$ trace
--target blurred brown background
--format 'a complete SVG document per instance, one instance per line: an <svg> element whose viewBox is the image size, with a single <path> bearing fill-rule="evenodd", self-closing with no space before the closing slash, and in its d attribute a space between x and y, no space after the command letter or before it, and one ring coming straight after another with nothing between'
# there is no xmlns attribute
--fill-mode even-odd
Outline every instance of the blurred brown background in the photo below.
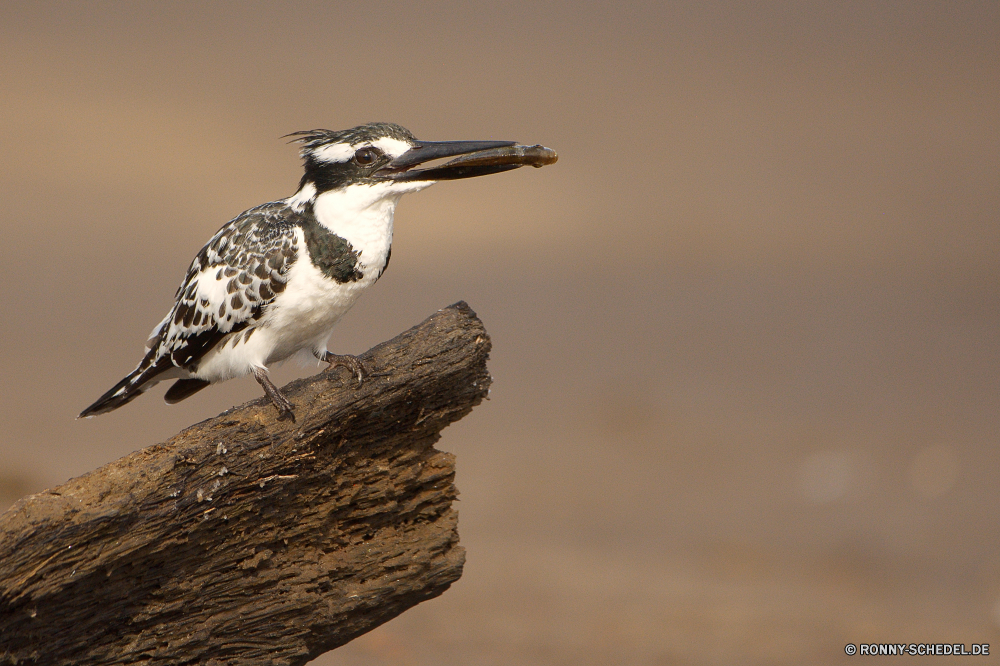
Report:
<svg viewBox="0 0 1000 666"><path fill-rule="evenodd" d="M392 267L338 327L331 348L358 354L460 298L474 306L494 338L492 399L446 433L439 447L457 453L462 538L469 555L464 578L450 590L315 664L822 664L846 662L846 642L977 642L1000 654L1000 531L996 518L1000 432L1000 3L663 3L578 1L562 3L4 3L0 8L0 180L4 305L0 321L0 485L3 502L54 485L261 393L250 378L215 387L174 408L161 403L162 388L109 416L77 422L73 417L136 364L147 333L165 312L192 256L221 224L251 205L291 195L300 175L296 150L278 137L295 130L391 119L426 139L512 139L551 146L561 154L558 166L433 187L403 200L398 211ZM288 367L277 374L284 381L316 369Z"/></svg>

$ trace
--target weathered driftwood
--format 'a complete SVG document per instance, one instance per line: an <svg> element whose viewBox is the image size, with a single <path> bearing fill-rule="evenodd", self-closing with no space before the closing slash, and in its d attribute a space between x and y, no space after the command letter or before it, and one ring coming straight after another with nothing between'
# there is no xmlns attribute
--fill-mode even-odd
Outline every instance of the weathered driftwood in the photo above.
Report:
<svg viewBox="0 0 1000 666"><path fill-rule="evenodd" d="M372 375L359 390L347 369L339 368L288 384L283 390L296 406L297 423L276 420L276 409L263 397L184 430L165 443L143 449L49 491L23 499L0 517L0 664L300 664L345 643L424 600L438 596L461 576L465 551L458 545L453 456L433 449L441 429L465 415L486 396L490 382L485 363L491 344L481 322L465 303L438 312L418 326L373 349L362 357Z"/></svg>

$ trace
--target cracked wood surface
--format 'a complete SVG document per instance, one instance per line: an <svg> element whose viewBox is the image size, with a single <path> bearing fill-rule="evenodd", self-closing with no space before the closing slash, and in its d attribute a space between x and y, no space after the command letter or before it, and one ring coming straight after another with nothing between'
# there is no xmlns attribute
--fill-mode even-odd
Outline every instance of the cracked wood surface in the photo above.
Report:
<svg viewBox="0 0 1000 666"><path fill-rule="evenodd" d="M465 303L457 303L361 356L372 375L359 390L347 369L337 368L289 384L282 390L296 406L297 423L276 420L277 410L263 397L184 430L166 442L145 448L50 490L22 499L0 517L0 664L303 664L447 589L461 575L465 551L458 545L454 456L432 448L443 428L464 416L487 395L491 379L485 366L491 344L481 322Z"/></svg>

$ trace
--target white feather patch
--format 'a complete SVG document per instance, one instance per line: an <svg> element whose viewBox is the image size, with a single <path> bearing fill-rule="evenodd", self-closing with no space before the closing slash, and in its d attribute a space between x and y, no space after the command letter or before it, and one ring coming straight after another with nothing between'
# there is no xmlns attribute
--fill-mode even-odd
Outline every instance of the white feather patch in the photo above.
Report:
<svg viewBox="0 0 1000 666"><path fill-rule="evenodd" d="M355 147L349 144L343 143L336 143L322 146L311 150L312 156L319 161L335 163L341 163L349 161L354 155L356 151Z"/></svg>
<svg viewBox="0 0 1000 666"><path fill-rule="evenodd" d="M287 204L296 212L302 212L304 206L315 198L317 191L315 185L311 182L307 182L300 190L286 200Z"/></svg>
<svg viewBox="0 0 1000 666"><path fill-rule="evenodd" d="M381 150L386 154L394 158L398 157L409 150L412 146L408 142L388 137L384 137L375 141L371 145Z"/></svg>

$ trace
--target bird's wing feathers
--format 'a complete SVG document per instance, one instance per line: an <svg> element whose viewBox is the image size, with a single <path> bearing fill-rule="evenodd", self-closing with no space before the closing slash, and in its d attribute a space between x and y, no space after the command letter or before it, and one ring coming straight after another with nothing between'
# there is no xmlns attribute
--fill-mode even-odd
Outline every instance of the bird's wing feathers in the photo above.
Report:
<svg viewBox="0 0 1000 666"><path fill-rule="evenodd" d="M217 232L195 258L176 295L176 303L168 314L152 332L146 344L147 350L155 350L154 360L169 355L174 365L191 370L204 355L219 343L238 334L248 335L278 294L284 290L289 269L296 259L299 251L293 218L296 214L282 201L256 207L240 215Z"/></svg>
<svg viewBox="0 0 1000 666"><path fill-rule="evenodd" d="M146 344L146 354L135 369L82 413L80 417L88 417L114 410L129 402L163 379L178 377L177 367L195 373L200 359L217 345L248 338L276 296L285 289L288 272L298 256L300 235L296 231L300 214L292 211L283 201L260 206L245 212L222 228L197 255L176 295L176 302L168 314L152 332ZM181 382L170 390L165 397L175 403L207 385L203 380L181 378Z"/></svg>

